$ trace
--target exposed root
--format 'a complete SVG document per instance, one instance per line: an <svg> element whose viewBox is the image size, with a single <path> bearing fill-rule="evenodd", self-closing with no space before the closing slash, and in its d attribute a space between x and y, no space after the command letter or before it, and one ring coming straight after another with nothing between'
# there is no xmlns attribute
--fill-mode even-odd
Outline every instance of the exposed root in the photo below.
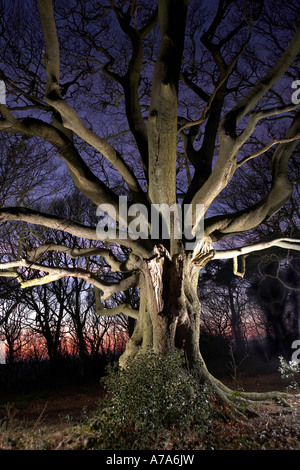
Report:
<svg viewBox="0 0 300 470"><path fill-rule="evenodd" d="M232 410L233 415L237 414L237 416L246 418L259 416L259 413L255 409L256 406L264 402L274 401L283 406L291 407L291 406L286 400L290 395L280 392L275 391L269 392L251 392L235 391L226 386L219 380L209 373L206 367L201 374L205 382L209 383L222 405Z"/></svg>

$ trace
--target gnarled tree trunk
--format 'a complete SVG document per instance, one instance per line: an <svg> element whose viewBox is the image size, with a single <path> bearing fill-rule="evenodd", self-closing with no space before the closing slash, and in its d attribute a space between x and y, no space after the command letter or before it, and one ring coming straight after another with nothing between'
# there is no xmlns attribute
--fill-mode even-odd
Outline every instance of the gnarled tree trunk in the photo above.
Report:
<svg viewBox="0 0 300 470"><path fill-rule="evenodd" d="M182 249L171 257L167 249L161 244L154 247L152 256L143 259L141 268L140 283L140 292L141 296L139 312L133 334L127 343L125 351L118 362L123 369L127 361L150 351L161 356L171 354L177 349L183 349L187 370L199 379L199 385L204 382L209 384L223 404L230 405L234 402L249 401L253 402L264 399L277 399L281 394L276 392L258 393L239 392L239 397L235 396L234 392L213 376L208 370L200 351L200 323L201 307L197 293L199 271L215 254L210 240L207 236L205 242L200 244L201 248L195 256L191 253L187 253ZM256 413L244 407L243 412Z"/></svg>
<svg viewBox="0 0 300 470"><path fill-rule="evenodd" d="M153 251L153 255L142 261L140 280L140 288L141 298L139 314L134 332L120 361L121 365L125 365L127 358L132 358L141 353L151 350L160 355L164 355L174 352L175 348L182 348L185 352L188 367L192 368L201 362L199 346L200 332L200 318L201 308L197 292L198 277L200 266L192 257L192 253L186 254L184 250L171 256L167 249L162 245L156 245ZM202 267L211 255L210 251L202 260Z"/></svg>

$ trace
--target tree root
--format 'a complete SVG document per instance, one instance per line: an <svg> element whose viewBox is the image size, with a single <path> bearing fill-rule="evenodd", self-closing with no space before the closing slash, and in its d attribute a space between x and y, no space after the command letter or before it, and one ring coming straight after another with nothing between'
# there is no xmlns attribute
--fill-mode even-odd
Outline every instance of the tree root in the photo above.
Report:
<svg viewBox="0 0 300 470"><path fill-rule="evenodd" d="M265 392L251 392L235 391L223 384L220 380L216 378L205 368L202 372L202 376L205 382L209 384L222 405L231 411L235 415L245 418L256 417L260 415L255 409L258 404L274 401L278 404L289 407L292 406L285 400L292 395L277 391Z"/></svg>

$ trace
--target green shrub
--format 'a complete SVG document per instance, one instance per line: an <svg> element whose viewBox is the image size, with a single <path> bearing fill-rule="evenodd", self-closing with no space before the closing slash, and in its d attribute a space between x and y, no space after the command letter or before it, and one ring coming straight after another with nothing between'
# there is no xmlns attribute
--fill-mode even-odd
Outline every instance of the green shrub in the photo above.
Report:
<svg viewBox="0 0 300 470"><path fill-rule="evenodd" d="M290 388L294 390L298 390L300 386L300 366L297 362L293 361L291 361L287 362L283 357L284 356L280 356L279 359L280 364L278 369L281 375L282 380L286 381L288 384L288 388Z"/></svg>
<svg viewBox="0 0 300 470"><path fill-rule="evenodd" d="M209 401L210 394L207 388L200 388L199 384L193 376L184 370L182 355L178 352L163 357L150 352L130 360L124 370L111 370L105 378L104 383L110 398L105 401L92 423L92 427L102 431L102 435L106 440L106 445L110 445L114 448L127 446L150 445L161 436L166 436L165 431L172 431L173 435L180 436L192 425L200 427L206 425L212 412Z"/></svg>

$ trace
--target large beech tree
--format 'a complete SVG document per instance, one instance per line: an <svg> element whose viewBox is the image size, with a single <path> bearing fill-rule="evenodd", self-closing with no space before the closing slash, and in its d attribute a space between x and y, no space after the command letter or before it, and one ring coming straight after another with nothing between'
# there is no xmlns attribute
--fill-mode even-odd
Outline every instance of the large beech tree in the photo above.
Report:
<svg viewBox="0 0 300 470"><path fill-rule="evenodd" d="M24 242L19 242L18 257L2 253L1 276L15 277L23 288L53 281L68 276L80 278L94 286L98 311L102 315L124 314L135 319L135 327L119 363L124 366L127 359L151 350L164 356L179 348L184 349L190 371L197 371L201 380L208 381L225 403L231 400L232 392L212 376L206 367L200 352L200 307L197 291L200 270L211 260L233 259L233 268L237 274L243 272L245 256L252 252L274 246L299 251L299 241L277 234L251 245L243 244L242 234L258 226L275 214L291 197L293 189L289 179L289 161L300 139L299 104L292 101L292 83L296 78L297 57L300 51L300 27L297 8L284 2L269 2L170 0L146 1L128 0L78 1L60 5L48 0L40 0L22 5L15 1L15 11L2 2L3 62L1 77L8 89L7 104L1 104L0 130L7 140L16 134L47 143L47 152L64 162L74 184L96 207L108 203L115 212L117 227L109 238L94 225L87 225L79 207L77 220L40 211L25 204L17 207L3 207L0 212L0 220L17 228L18 223L48 227L94 242L85 248L76 249L47 240L29 252ZM218 213L218 198L234 178L243 192L243 177L256 178L249 162L254 159L268 159L270 178L263 197L233 211ZM187 206L192 209L191 233L174 231L177 218L161 210L160 219L162 224L170 222L170 236L151 236L156 218L151 220L151 207L162 204ZM119 194L127 197L127 224L133 221L132 204L140 204L148 210L147 236L125 238L119 203ZM108 299L114 294L137 286L140 294L139 310L135 310L128 303L104 310L99 298ZM71 264L47 265L47 252L64 251L71 257L83 257L80 269ZM241 393L242 398L259 398L256 394ZM221 246L224 239L232 241L231 248ZM18 19L11 18L18 6Z"/></svg>

